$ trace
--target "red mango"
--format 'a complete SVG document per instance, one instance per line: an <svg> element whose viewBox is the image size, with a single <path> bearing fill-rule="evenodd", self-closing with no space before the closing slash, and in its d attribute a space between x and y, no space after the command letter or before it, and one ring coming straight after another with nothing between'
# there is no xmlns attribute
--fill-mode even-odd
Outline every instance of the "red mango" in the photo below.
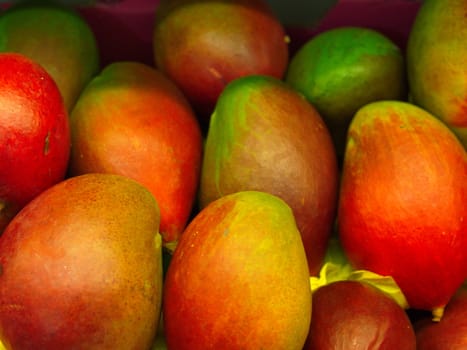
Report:
<svg viewBox="0 0 467 350"><path fill-rule="evenodd" d="M197 189L200 168L202 147L202 137L199 125L191 107L177 87L159 71L147 65L136 62L116 62L103 69L101 73L88 84L71 114L72 146L70 164L70 174L75 175L93 172L113 173L130 177L147 187L155 197L160 207L161 217L160 229L165 247L172 251L191 214Z"/></svg>
<svg viewBox="0 0 467 350"><path fill-rule="evenodd" d="M217 98L226 85L235 78L253 74L264 74L282 79L288 65L288 40L283 26L264 0L236 0L218 1L180 0L178 1L162 1L156 14L153 36L153 46L155 65L177 83L194 107L202 122L207 122L215 106Z"/></svg>
<svg viewBox="0 0 467 350"><path fill-rule="evenodd" d="M64 178L66 173L70 151L70 135L68 114L59 90L53 79L39 64L23 55L15 53L1 53L0 58L0 212L0 234L20 209L41 192Z"/></svg>
<svg viewBox="0 0 467 350"><path fill-rule="evenodd" d="M357 112L350 126L345 154L338 209L338 219L339 233L342 245L350 261L356 268L370 270L382 275L391 275L399 285L412 308L431 310L436 314L440 313L467 276L467 174L467 155L461 143L447 126L425 110L405 102L383 101L368 104Z"/></svg>

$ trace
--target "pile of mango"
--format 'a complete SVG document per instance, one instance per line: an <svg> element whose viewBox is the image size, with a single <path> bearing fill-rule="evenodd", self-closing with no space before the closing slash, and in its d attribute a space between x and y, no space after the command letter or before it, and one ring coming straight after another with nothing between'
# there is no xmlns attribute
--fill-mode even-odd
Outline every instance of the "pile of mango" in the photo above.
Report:
<svg viewBox="0 0 467 350"><path fill-rule="evenodd" d="M382 32L366 27L338 27L315 34L293 52L287 29L264 0L162 0L156 8L151 36L152 64L129 59L102 64L101 52L92 27L74 6L36 1L15 3L0 12L0 340L4 349L339 349L467 349L467 104L465 2L457 0L424 0L408 35L407 47L401 48Z"/></svg>

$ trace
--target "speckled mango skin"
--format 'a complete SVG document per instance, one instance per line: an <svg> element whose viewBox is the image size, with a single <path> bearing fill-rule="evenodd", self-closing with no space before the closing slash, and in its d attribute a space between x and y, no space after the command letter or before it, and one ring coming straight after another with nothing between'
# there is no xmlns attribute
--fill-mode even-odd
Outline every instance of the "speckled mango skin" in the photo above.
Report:
<svg viewBox="0 0 467 350"><path fill-rule="evenodd" d="M23 4L15 4L0 15L0 52L16 52L27 56L43 66L46 71L53 77L61 93L68 112L70 112L84 87L99 70L100 55L94 35L91 29L84 19L70 7L57 5L52 3L47 4L30 1Z"/></svg>
<svg viewBox="0 0 467 350"><path fill-rule="evenodd" d="M258 190L268 192L282 198L293 210L307 253L311 274L317 274L320 268L334 220L337 197L337 161L330 134L319 114L304 97L278 79L260 75L240 78L229 84L221 95L212 116L205 145L201 176L199 195L201 207L224 195L241 190Z"/></svg>
<svg viewBox="0 0 467 350"><path fill-rule="evenodd" d="M70 116L70 123L72 144L69 171L71 176L94 172L112 173L127 176L139 182L148 188L158 201L161 214L161 225L160 230L165 248L173 250L180 235L187 224L195 199L199 180L202 152L202 137L200 127L191 107L177 87L159 71L150 66L137 62L114 62L106 67L86 86Z"/></svg>
<svg viewBox="0 0 467 350"><path fill-rule="evenodd" d="M366 269L380 274L393 276L407 299L410 306L417 309L432 310L445 305L467 276L467 174L467 154L453 132L437 118L420 108L409 103L393 101L374 102L359 110L350 125L341 182L338 211L339 238L350 261L358 269Z"/></svg>
<svg viewBox="0 0 467 350"><path fill-rule="evenodd" d="M280 349L301 350L307 335L311 317L311 294L306 256L292 211L284 201L268 193L255 191L242 191L222 197L206 206L191 222L182 236L172 258L165 277L163 306L164 330L168 348L196 350L215 349Z"/></svg>
<svg viewBox="0 0 467 350"><path fill-rule="evenodd" d="M162 283L161 240L158 230L159 224L159 211L153 196L142 186L127 178L116 175L102 174L88 174L66 180L44 192L29 204L12 222L0 238L0 337L7 349L150 349L160 317Z"/></svg>
<svg viewBox="0 0 467 350"><path fill-rule="evenodd" d="M70 132L68 115L59 91L51 76L40 65L23 55L16 53L0 53L0 162L1 166L0 175L0 234L18 211L42 191L64 179L66 175L70 151Z"/></svg>
<svg viewBox="0 0 467 350"><path fill-rule="evenodd" d="M456 134L467 149L467 68L466 64L467 50L465 43L467 39L467 27L465 23L465 14L467 10L467 2L460 0L426 0L422 5L418 13L409 36L407 47L407 72L412 102L429 111L449 126Z"/></svg>

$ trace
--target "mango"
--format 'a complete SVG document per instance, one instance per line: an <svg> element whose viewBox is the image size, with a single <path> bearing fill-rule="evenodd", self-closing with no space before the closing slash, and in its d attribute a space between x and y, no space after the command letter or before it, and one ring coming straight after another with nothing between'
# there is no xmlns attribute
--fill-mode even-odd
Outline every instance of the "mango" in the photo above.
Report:
<svg viewBox="0 0 467 350"><path fill-rule="evenodd" d="M42 66L52 77L58 86L68 112L71 110L84 87L99 70L100 54L93 31L89 25L80 14L71 7L50 2L25 1L13 5L0 15L0 52L15 52L20 53L30 58Z"/></svg>
<svg viewBox="0 0 467 350"><path fill-rule="evenodd" d="M171 252L174 248L189 219L196 197L200 173L202 152L202 137L200 127L191 106L175 84L155 68L139 62L123 61L109 64L88 84L74 107L70 116L70 123L72 144L69 168L71 176L95 172L112 173L127 176L139 182L148 188L158 201L161 214L161 231L164 246Z"/></svg>
<svg viewBox="0 0 467 350"><path fill-rule="evenodd" d="M392 276L403 292L411 308L432 311L439 319L447 302L467 277L467 174L467 155L462 145L451 130L432 114L410 103L397 101L381 101L368 104L359 110L350 124L343 169L338 208L339 239L346 254L354 267Z"/></svg>
<svg viewBox="0 0 467 350"><path fill-rule="evenodd" d="M65 180L43 192L26 206L12 221L0 238L0 338L7 349L150 349L154 340L160 316L162 288L161 238L158 232L160 217L157 203L149 191L135 181L119 175L103 174L87 174Z"/></svg>
<svg viewBox="0 0 467 350"><path fill-rule="evenodd" d="M227 194L243 190L257 190L271 193L285 200L292 209L307 252L310 274L317 274L322 263L335 218L338 176L337 159L329 132L318 112L303 96L283 82L275 78L267 76L249 76L236 79L227 86L218 100L208 129L203 158L199 194L199 202L201 207Z"/></svg>
<svg viewBox="0 0 467 350"><path fill-rule="evenodd" d="M45 69L36 62L21 54L15 53L0 53L0 210L0 234L12 219L27 203L44 190L64 179L66 175L70 152L70 131L68 114L57 86Z"/></svg>
<svg viewBox="0 0 467 350"><path fill-rule="evenodd" d="M364 282L340 280L320 287L313 293L312 302L313 311L309 334L303 350L353 349L404 350L416 350L416 340L415 333L410 320L405 311L395 301L378 289Z"/></svg>
<svg viewBox="0 0 467 350"><path fill-rule="evenodd" d="M169 349L271 349L301 350L307 336L311 315L311 289L309 283L307 260L299 232L291 209L284 201L273 195L258 191L242 191L227 195L211 203L197 214L182 235L169 265L165 279L163 304L164 332Z"/></svg>
<svg viewBox="0 0 467 350"><path fill-rule="evenodd" d="M463 144L467 149L467 68L465 64L467 56L467 49L465 45L467 38L467 28L464 15L467 10L467 2L460 0L426 0L422 4L417 14L409 35L407 46L407 73L410 91L411 101L415 104L425 109L440 119L454 131Z"/></svg>
<svg viewBox="0 0 467 350"><path fill-rule="evenodd" d="M288 38L282 24L264 0L227 0L217 1L195 0L162 0L156 12L153 35L153 53L155 65L174 81L188 98L203 125L207 127L217 99L227 83L238 77L254 74L264 74L278 78L282 78L287 68L288 60Z"/></svg>
<svg viewBox="0 0 467 350"><path fill-rule="evenodd" d="M346 135L349 123L358 109L368 103L380 100L394 99L403 100L407 98L406 76L404 55L399 47L385 35L375 29L353 26L345 26L327 30L307 40L291 58L285 80L305 96L316 108L326 123L331 132L338 156L342 159L345 147Z"/></svg>

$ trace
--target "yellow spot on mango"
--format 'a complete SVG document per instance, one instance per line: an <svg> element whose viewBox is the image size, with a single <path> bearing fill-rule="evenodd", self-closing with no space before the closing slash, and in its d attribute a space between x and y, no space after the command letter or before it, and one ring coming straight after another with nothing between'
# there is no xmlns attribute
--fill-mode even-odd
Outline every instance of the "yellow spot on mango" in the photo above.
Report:
<svg viewBox="0 0 467 350"><path fill-rule="evenodd" d="M49 130L45 138L44 143L43 154L46 155L49 153L50 141L50 132Z"/></svg>

